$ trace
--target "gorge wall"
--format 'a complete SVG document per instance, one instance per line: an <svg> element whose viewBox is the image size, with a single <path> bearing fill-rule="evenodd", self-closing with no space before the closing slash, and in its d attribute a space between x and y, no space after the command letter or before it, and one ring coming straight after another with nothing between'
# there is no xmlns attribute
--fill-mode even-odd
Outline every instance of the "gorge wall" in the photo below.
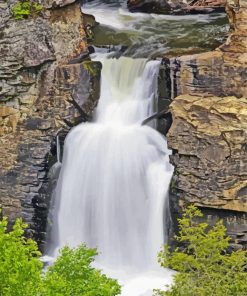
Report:
<svg viewBox="0 0 247 296"><path fill-rule="evenodd" d="M42 0L43 10L39 15L30 16L21 20L16 20L13 15L12 10L18 1L13 0L0 3L0 164L0 206L3 215L9 216L11 222L21 215L29 225L28 231L42 246L45 234L47 211L50 199L49 187L52 186L48 173L49 169L56 161L56 144L55 137L58 132L66 133L71 126L86 119L91 113L97 103L99 92L99 81L101 65L91 61L88 57L87 38L84 28L84 20L81 13L79 1L57 1Z"/></svg>
<svg viewBox="0 0 247 296"><path fill-rule="evenodd" d="M174 228L176 229L176 219L183 208L190 203L194 203L202 209L208 222L213 224L218 217L223 219L232 238L231 246L235 248L247 247L247 0L238 1L228 1L227 10L233 31L224 45L212 52L179 57L170 59L170 68L173 81L173 90L175 98L170 106L173 119L173 123L168 134L168 145L174 151L171 160L175 167L175 171L171 185L171 208Z"/></svg>

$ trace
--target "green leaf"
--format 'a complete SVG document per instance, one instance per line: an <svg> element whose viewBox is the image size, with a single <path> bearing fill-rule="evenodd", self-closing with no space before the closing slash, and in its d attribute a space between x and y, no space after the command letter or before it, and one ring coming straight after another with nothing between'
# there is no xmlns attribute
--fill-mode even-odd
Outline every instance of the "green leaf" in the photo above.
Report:
<svg viewBox="0 0 247 296"><path fill-rule="evenodd" d="M167 291L157 290L153 293L160 296L222 296L247 296L247 275L246 271L247 265L247 251L241 250L230 253L227 253L230 238L226 236L226 229L222 221L218 221L212 228L206 223L195 223L195 218L202 217L201 211L192 205L187 208L183 214L181 219L178 220L179 226L179 234L174 238L181 247L171 250L166 244L159 253L158 260L162 267L168 267L177 271L172 286Z"/></svg>

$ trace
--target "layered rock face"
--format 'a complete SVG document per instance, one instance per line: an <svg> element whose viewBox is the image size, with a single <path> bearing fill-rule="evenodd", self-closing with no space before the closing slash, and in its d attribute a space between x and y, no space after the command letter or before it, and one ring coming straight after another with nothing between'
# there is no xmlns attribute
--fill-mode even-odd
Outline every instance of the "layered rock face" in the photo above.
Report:
<svg viewBox="0 0 247 296"><path fill-rule="evenodd" d="M50 197L50 179L48 173L49 169L56 160L55 137L58 131L67 131L69 127L85 119L85 116L90 114L97 103L101 65L87 60L81 62L82 58L87 56L87 46L80 6L77 1L43 1L44 10L40 16L32 16L22 20L15 20L12 14L12 8L17 2L13 0L0 4L0 123L0 161L1 165L0 174L0 206L3 215L9 215L11 222L18 216L22 216L30 224L30 231L39 242L43 242L44 238L46 215Z"/></svg>
<svg viewBox="0 0 247 296"><path fill-rule="evenodd" d="M171 184L172 198L172 208L175 228L176 226L175 219L183 207L190 203L194 203L202 209L209 223L213 223L216 218L222 218L225 222L229 233L232 237L232 246L236 248L247 246L247 103L247 2L241 0L237 3L228 2L228 12L234 26L234 31L230 36L225 44L213 52L172 59L170 66L173 79L173 93L176 98L171 105L171 110L173 118L173 123L168 135L168 143L173 152L171 160L175 167L175 173Z"/></svg>

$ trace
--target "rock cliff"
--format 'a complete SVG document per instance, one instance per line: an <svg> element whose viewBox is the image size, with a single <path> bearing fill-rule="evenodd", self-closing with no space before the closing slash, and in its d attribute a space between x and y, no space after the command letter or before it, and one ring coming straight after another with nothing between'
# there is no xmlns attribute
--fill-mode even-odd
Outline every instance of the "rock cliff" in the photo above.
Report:
<svg viewBox="0 0 247 296"><path fill-rule="evenodd" d="M232 246L236 248L247 246L247 129L247 1L232 1L228 2L227 10L234 30L224 45L212 52L208 53L186 56L170 59L170 66L174 100L171 105L173 122L168 134L168 143L173 152L171 160L175 167L175 173L171 185L172 198L171 202L175 229L176 225L175 219L184 206L192 202L199 206L206 215L207 220L211 223L218 217L223 219L228 229L228 233L232 236Z"/></svg>
<svg viewBox="0 0 247 296"><path fill-rule="evenodd" d="M31 16L17 21L13 16L12 10L18 1L12 0L7 2L0 2L0 160L0 206L3 215L9 215L11 222L18 216L22 216L30 225L29 232L42 244L45 235L47 210L50 198L49 193L50 179L48 175L49 169L56 160L55 138L58 131L67 131L70 126L85 119L85 115L90 115L97 103L101 65L90 61L87 57L88 51L85 31L79 2L74 0L64 1L42 0L43 10L39 15Z"/></svg>

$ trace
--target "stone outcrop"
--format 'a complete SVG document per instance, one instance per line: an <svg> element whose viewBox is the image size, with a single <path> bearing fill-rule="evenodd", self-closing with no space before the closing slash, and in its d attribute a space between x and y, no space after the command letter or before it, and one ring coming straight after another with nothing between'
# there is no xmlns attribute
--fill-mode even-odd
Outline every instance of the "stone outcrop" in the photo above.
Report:
<svg viewBox="0 0 247 296"><path fill-rule="evenodd" d="M172 93L175 98L170 107L172 112L173 122L168 134L168 143L173 152L171 160L175 167L175 171L171 186L172 196L171 200L175 229L176 227L176 217L184 206L192 202L199 206L204 212L209 223L213 223L218 216L224 220L232 239L231 243L234 248L247 247L247 130L247 2L239 0L238 5L229 1L228 6L229 16L233 17L232 22L234 30L224 45L212 52L170 59L170 75L172 79Z"/></svg>
<svg viewBox="0 0 247 296"><path fill-rule="evenodd" d="M150 0L128 0L127 4L128 8L131 12L135 12L140 11L140 12L157 13L169 13L167 12L171 11L171 7L168 2L169 1ZM183 5L181 0L180 6L181 5Z"/></svg>
<svg viewBox="0 0 247 296"><path fill-rule="evenodd" d="M90 115L97 103L99 91L99 80L101 65L90 61L87 57L88 53L86 36L79 2L74 0L58 1L42 0L44 8L40 15L21 20L14 20L11 10L16 0L0 3L0 164L0 206L3 215L8 215L11 221L21 215L30 226L29 231L41 244L44 240L47 212L50 196L48 170L56 160L56 152L54 139L58 131L66 131L72 126L83 120Z"/></svg>
<svg viewBox="0 0 247 296"><path fill-rule="evenodd" d="M186 193L183 198L179 202L187 201L196 203L201 207L218 207L243 212L247 212L247 154L246 146L247 140L247 102L246 98L227 97L207 97L199 96L181 95L175 99L171 106L171 111L173 115L173 124L168 134L169 144L173 149L179 152L172 156L172 160L177 169L176 173L179 180L177 188L182 190L186 187Z"/></svg>
<svg viewBox="0 0 247 296"><path fill-rule="evenodd" d="M219 11L223 11L227 0L194 0L190 1L178 0L128 0L127 4L128 8L131 12L137 12L137 11L149 13L168 14L177 14L198 13L209 13Z"/></svg>

